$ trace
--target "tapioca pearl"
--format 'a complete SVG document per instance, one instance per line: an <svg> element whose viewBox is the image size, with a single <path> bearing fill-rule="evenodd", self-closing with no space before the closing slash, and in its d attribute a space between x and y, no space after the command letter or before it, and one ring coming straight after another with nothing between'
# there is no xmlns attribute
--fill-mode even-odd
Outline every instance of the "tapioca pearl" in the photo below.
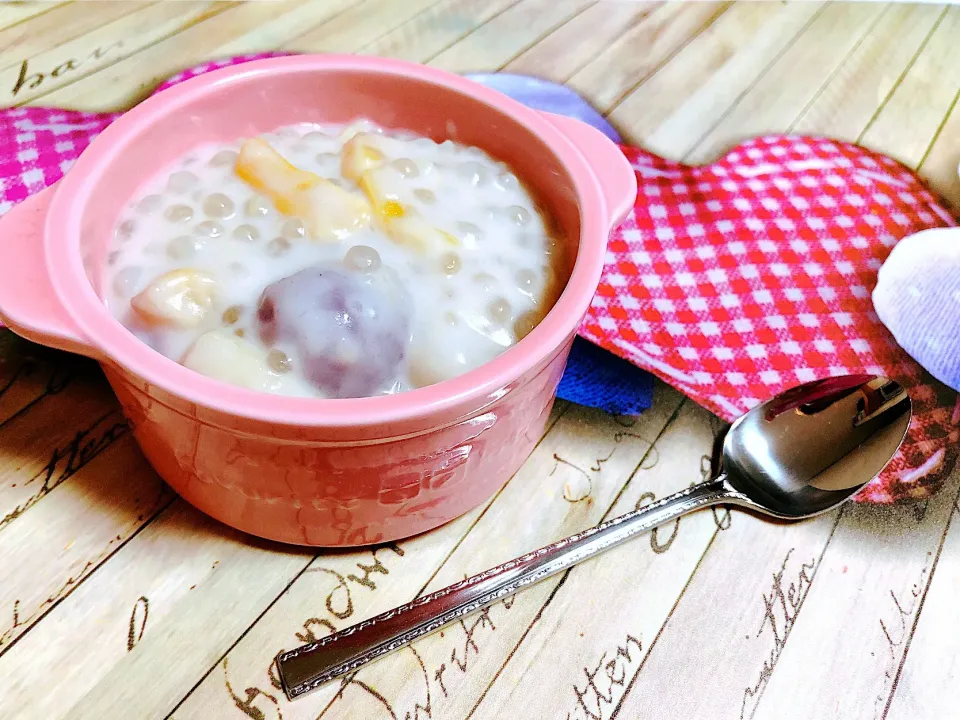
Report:
<svg viewBox="0 0 960 720"><path fill-rule="evenodd" d="M178 260L187 260L197 255L203 248L205 244L205 238L193 236L180 236L170 241L167 246L166 253L171 259Z"/></svg>
<svg viewBox="0 0 960 720"><path fill-rule="evenodd" d="M271 257L280 257L291 249L291 243L286 237L276 237L267 244L266 251L267 255Z"/></svg>
<svg viewBox="0 0 960 720"><path fill-rule="evenodd" d="M164 255L166 251L166 244L161 241L154 241L147 244L144 248L144 254L152 256L157 256Z"/></svg>
<svg viewBox="0 0 960 720"><path fill-rule="evenodd" d="M514 224L521 227L529 224L532 219L532 215L529 210L521 206L514 205L507 208L504 212L507 219Z"/></svg>
<svg viewBox="0 0 960 720"><path fill-rule="evenodd" d="M225 309L221 317L222 324L225 326L233 325L238 322L243 313L243 306L239 305L233 305Z"/></svg>
<svg viewBox="0 0 960 720"><path fill-rule="evenodd" d="M208 164L212 167L222 167L233 166L235 165L239 154L234 150L221 150L212 156Z"/></svg>
<svg viewBox="0 0 960 720"><path fill-rule="evenodd" d="M153 194L143 197L137 204L137 212L144 215L152 215L159 211L164 204L164 200L162 196L157 194Z"/></svg>
<svg viewBox="0 0 960 720"><path fill-rule="evenodd" d="M272 210L272 205L269 199L260 195L255 195L246 201L244 207L246 215L250 217L266 217Z"/></svg>
<svg viewBox="0 0 960 720"><path fill-rule="evenodd" d="M164 211L164 216L169 222L176 223L185 223L191 221L194 215L194 211L191 206L183 204L177 204L169 207Z"/></svg>
<svg viewBox="0 0 960 720"><path fill-rule="evenodd" d="M517 289L523 294L533 299L539 276L535 271L525 268L516 272L515 278L517 285Z"/></svg>
<svg viewBox="0 0 960 720"><path fill-rule="evenodd" d="M504 171L497 174L494 184L497 189L504 191L509 191L517 189L519 185L519 181L515 175L506 171Z"/></svg>
<svg viewBox="0 0 960 720"><path fill-rule="evenodd" d="M470 222L461 221L456 224L455 236L468 248L473 248L481 238L483 234L482 229L477 225Z"/></svg>
<svg viewBox="0 0 960 720"><path fill-rule="evenodd" d="M424 137L419 137L411 141L411 145L416 149L423 152L436 151L438 146L432 139Z"/></svg>
<svg viewBox="0 0 960 720"><path fill-rule="evenodd" d="M115 265L122 255L121 251L115 251L108 253L106 260L108 265L111 266Z"/></svg>
<svg viewBox="0 0 960 720"><path fill-rule="evenodd" d="M250 275L249 269L245 264L238 262L233 262L229 264L228 269L233 277L240 279L247 279Z"/></svg>
<svg viewBox="0 0 960 720"><path fill-rule="evenodd" d="M489 174L488 168L484 165L475 161L468 161L461 164L457 167L457 172L460 177L464 179L472 185L476 187L484 185L487 181Z"/></svg>
<svg viewBox="0 0 960 720"><path fill-rule="evenodd" d="M298 218L291 218L283 223L281 230L281 236L288 240L298 240L306 237L306 228L304 222Z"/></svg>
<svg viewBox="0 0 960 720"><path fill-rule="evenodd" d="M343 263L346 268L358 272L369 273L376 272L382 265L382 261L378 252L373 247L362 245L357 245L350 248L344 256Z"/></svg>
<svg viewBox="0 0 960 720"><path fill-rule="evenodd" d="M131 219L128 219L121 222L117 227L115 232L115 236L118 240L125 241L130 239L133 235L137 227L135 222Z"/></svg>
<svg viewBox="0 0 960 720"><path fill-rule="evenodd" d="M473 283L484 292L491 293L496 289L498 284L496 277L489 273L485 272L475 273L472 279Z"/></svg>
<svg viewBox="0 0 960 720"><path fill-rule="evenodd" d="M553 304L560 293L561 289L559 278L552 266L547 266L541 270L542 284L539 294L534 294L532 298L538 308L549 307Z"/></svg>
<svg viewBox="0 0 960 720"><path fill-rule="evenodd" d="M437 173L439 166L432 160L422 156L417 157L413 159L416 164L421 177L428 178Z"/></svg>
<svg viewBox="0 0 960 720"><path fill-rule="evenodd" d="M179 194L185 194L195 189L199 183L199 177L190 171L178 171L171 174L167 183L167 189L171 192Z"/></svg>
<svg viewBox="0 0 960 720"><path fill-rule="evenodd" d="M335 166L339 169L340 161L340 156L336 153L326 152L317 153L315 160L322 167L327 168Z"/></svg>
<svg viewBox="0 0 960 720"><path fill-rule="evenodd" d="M527 336L540 322L543 316L541 312L534 310L522 314L514 321L513 326L514 333L518 341Z"/></svg>
<svg viewBox="0 0 960 720"><path fill-rule="evenodd" d="M497 297L488 304L487 309L487 316L494 325L502 326L507 324L512 318L513 314L513 310L509 301L503 297Z"/></svg>
<svg viewBox="0 0 960 720"><path fill-rule="evenodd" d="M426 188L418 188L414 190L414 195L417 199L425 204L434 204L436 201L436 196L433 191Z"/></svg>
<svg viewBox="0 0 960 720"><path fill-rule="evenodd" d="M447 311L443 316L443 322L448 326L453 327L457 327L460 322L460 318L455 312L451 311Z"/></svg>
<svg viewBox="0 0 960 720"><path fill-rule="evenodd" d="M267 354L267 364L270 369L279 374L290 372L292 364L290 359L287 354L280 350L274 349Z"/></svg>
<svg viewBox="0 0 960 720"><path fill-rule="evenodd" d="M274 133L277 137L288 139L299 138L301 134L299 130L296 126L285 126L275 130Z"/></svg>
<svg viewBox="0 0 960 720"><path fill-rule="evenodd" d="M459 254L452 252L448 252L441 255L439 259L440 263L440 268L443 273L448 276L452 276L458 273L462 268L462 260Z"/></svg>
<svg viewBox="0 0 960 720"><path fill-rule="evenodd" d="M241 224L234 229L232 233L232 237L237 240L243 242L256 242L260 236L259 230L255 226L248 224Z"/></svg>
<svg viewBox="0 0 960 720"><path fill-rule="evenodd" d="M330 136L324 132L315 130L307 133L301 138L304 143L313 144L315 145L328 142L332 140Z"/></svg>
<svg viewBox="0 0 960 720"><path fill-rule="evenodd" d="M117 295L123 297L131 297L137 293L140 281L143 275L143 269L139 266L129 266L120 270L114 275L112 283L112 288Z"/></svg>
<svg viewBox="0 0 960 720"><path fill-rule="evenodd" d="M228 196L222 193L213 193L205 198L202 205L203 211L208 217L222 219L232 218L235 213L235 204Z"/></svg>
<svg viewBox="0 0 960 720"><path fill-rule="evenodd" d="M553 258L558 255L561 248L556 239L547 236L546 238L534 239L532 237L530 245L534 246L539 243L543 257L549 262L553 262Z"/></svg>
<svg viewBox="0 0 960 720"><path fill-rule="evenodd" d="M195 234L203 237L216 238L221 237L224 233L224 227L219 223L212 220L206 220L197 224L194 229Z"/></svg>
<svg viewBox="0 0 960 720"><path fill-rule="evenodd" d="M420 173L417 164L412 160L408 158L398 158L390 163L391 166L401 174L404 178L414 178L418 177Z"/></svg>

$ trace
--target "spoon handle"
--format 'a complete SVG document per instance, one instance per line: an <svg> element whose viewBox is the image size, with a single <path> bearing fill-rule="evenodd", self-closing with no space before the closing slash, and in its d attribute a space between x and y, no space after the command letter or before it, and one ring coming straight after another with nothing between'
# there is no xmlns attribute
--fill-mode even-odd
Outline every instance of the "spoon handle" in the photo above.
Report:
<svg viewBox="0 0 960 720"><path fill-rule="evenodd" d="M337 677L354 671L369 662L406 645L472 612L486 607L526 586L540 581L653 528L691 511L731 500L737 495L721 477L696 485L549 545L330 635L316 642L280 654L276 660L279 674L286 696L294 699Z"/></svg>

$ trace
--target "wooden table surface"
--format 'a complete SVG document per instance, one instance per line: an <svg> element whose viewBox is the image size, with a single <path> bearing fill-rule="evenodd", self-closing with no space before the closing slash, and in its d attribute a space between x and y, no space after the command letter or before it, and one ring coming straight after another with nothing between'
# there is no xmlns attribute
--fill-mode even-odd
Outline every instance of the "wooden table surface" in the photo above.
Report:
<svg viewBox="0 0 960 720"><path fill-rule="evenodd" d="M701 512L546 582L295 703L284 700L270 663L278 653L688 485L706 473L717 420L662 384L652 409L637 418L613 417L562 402L534 455L494 500L438 531L382 549L314 554L257 542L209 521L174 496L145 464L96 365L1 334L0 367L0 717L17 719L314 718L453 720L500 718L643 719L821 718L910 720L960 717L960 505L960 472L931 501L893 509L852 506L806 523L779 527L733 511ZM285 0L281 2L122 1L0 4L0 91L3 103L117 111L136 102L169 74L205 59L272 49L380 53L458 71L507 70L565 82L589 98L634 141L671 158L705 162L745 136L780 131L829 134L887 152L919 171L952 202L960 201L957 167L960 156L960 6L865 3L673 3L578 0Z"/></svg>

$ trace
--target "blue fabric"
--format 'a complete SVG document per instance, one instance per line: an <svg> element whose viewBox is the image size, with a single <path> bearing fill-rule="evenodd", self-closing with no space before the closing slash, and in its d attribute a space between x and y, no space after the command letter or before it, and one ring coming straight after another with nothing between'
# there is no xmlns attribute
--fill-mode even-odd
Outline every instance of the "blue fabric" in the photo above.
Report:
<svg viewBox="0 0 960 720"><path fill-rule="evenodd" d="M566 369L558 389L558 398L617 414L638 414L651 406L653 397L653 378L649 373L579 337L574 343ZM605 119L582 98L570 89L558 84L524 76L502 73L498 74L470 74L466 77L501 92L531 108L573 117L589 124L601 131L615 142L622 142L619 134Z"/></svg>

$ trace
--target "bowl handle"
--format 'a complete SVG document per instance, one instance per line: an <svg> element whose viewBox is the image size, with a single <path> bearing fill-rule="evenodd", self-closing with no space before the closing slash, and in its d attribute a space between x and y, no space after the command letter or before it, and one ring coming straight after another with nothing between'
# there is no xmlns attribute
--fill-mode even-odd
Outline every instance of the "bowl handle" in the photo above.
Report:
<svg viewBox="0 0 960 720"><path fill-rule="evenodd" d="M5 325L22 337L39 344L99 359L93 347L83 336L61 304L48 275L44 249L44 224L54 188L49 187L20 202L0 219L0 317Z"/></svg>
<svg viewBox="0 0 960 720"><path fill-rule="evenodd" d="M637 192L637 181L635 173L626 157L608 137L594 127L576 119L541 111L544 116L553 124L574 144L595 172L605 199L611 227L620 224L635 204Z"/></svg>

